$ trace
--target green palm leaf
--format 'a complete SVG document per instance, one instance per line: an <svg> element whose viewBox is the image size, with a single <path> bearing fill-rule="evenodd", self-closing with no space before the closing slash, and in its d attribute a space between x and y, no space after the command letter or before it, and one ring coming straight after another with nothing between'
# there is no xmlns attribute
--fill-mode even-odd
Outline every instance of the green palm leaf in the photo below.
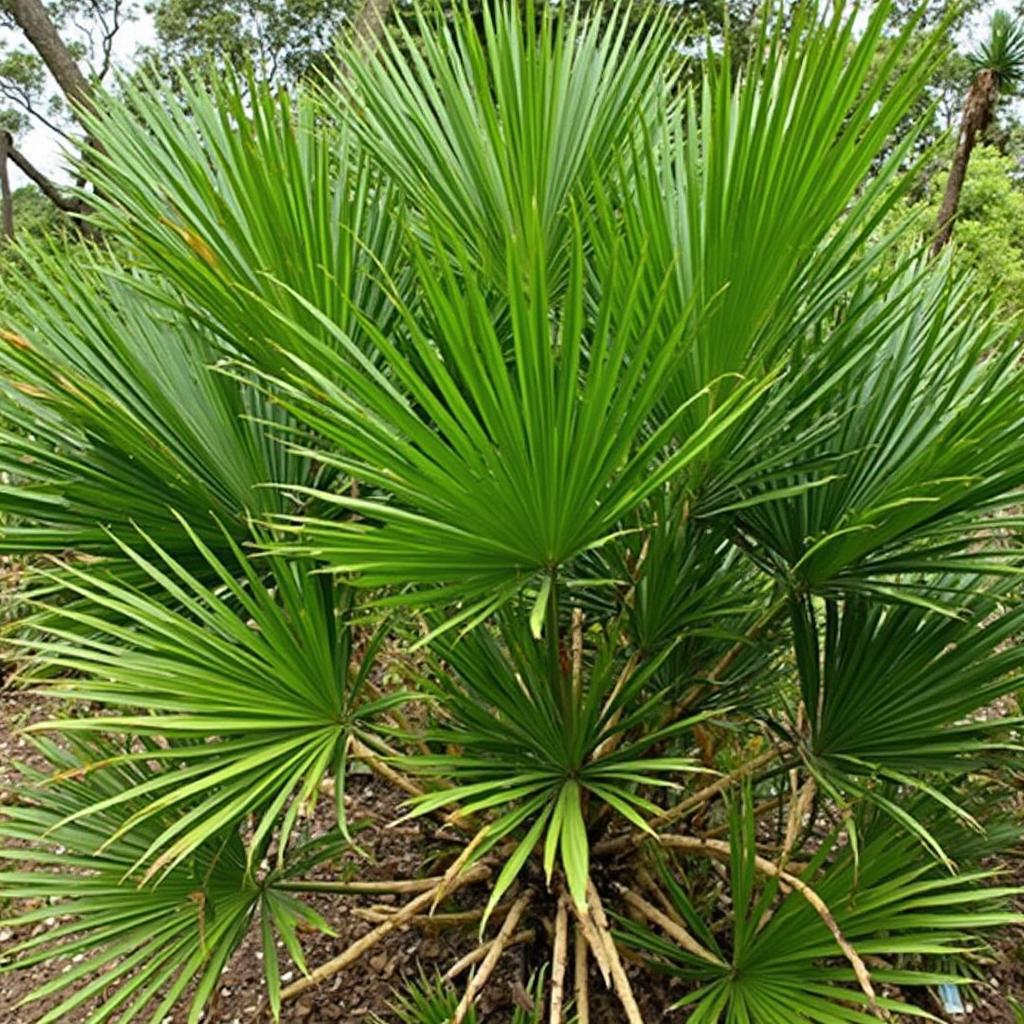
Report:
<svg viewBox="0 0 1024 1024"><path fill-rule="evenodd" d="M759 385L740 386L687 438L669 447L681 410L648 432L647 422L684 347L683 322L668 336L634 304L618 303L618 290L639 287L642 268L619 262L609 270L608 301L588 314L584 241L577 231L565 301L556 315L533 257L508 252L509 327L507 336L490 318L484 286L465 253L460 276L421 255L418 273L426 292L417 310L403 310L404 347L367 325L393 376L372 373L352 347L349 361L308 339L316 362L298 361L287 385L279 384L283 403L297 419L327 439L338 452L325 460L383 494L364 498L316 493L318 499L353 513L349 520L305 519L299 530L297 549L324 560L368 588L415 582L428 588L416 600L467 599L494 609L532 580L613 537L621 521L652 492L696 458L756 400ZM521 274L532 270L538 285L520 290Z"/></svg>
<svg viewBox="0 0 1024 1024"><path fill-rule="evenodd" d="M776 880L759 881L755 871L755 824L749 803L733 808L730 820L730 894L736 909L730 934L717 937L707 928L686 888L685 877L661 860L661 881L680 917L714 955L706 959L692 954L646 927L623 921L622 939L647 952L661 968L692 983L692 991L678 1004L690 1007L690 1019L709 1024L862 1024L876 1020L822 917L799 892L781 892ZM975 869L953 877L941 869L910 836L882 818L867 828L859 858L831 837L799 875L826 904L843 936L864 956L874 957L871 975L875 982L910 987L962 982L956 975L920 967L919 957L954 956L978 944L982 933L1020 919L1006 905L1020 890L993 885L993 873ZM931 1015L907 1002L879 997L878 1004L890 1011L921 1018Z"/></svg>
<svg viewBox="0 0 1024 1024"><path fill-rule="evenodd" d="M483 5L478 24L466 16L443 21L419 12L414 15L419 34L414 40L405 27L369 55L356 51L341 54L349 74L339 76L335 103L377 165L399 187L420 231L441 250L450 249L459 265L465 252L486 282L501 291L508 287L508 248L535 249L536 269L520 265L520 272L544 275L552 295L558 295L574 233L570 209L590 191L593 169L607 162L652 124L681 67L667 17L648 19L641 32L631 25L628 8L608 8L603 17L581 18L577 11L561 16L552 8L529 0L522 11L512 4Z"/></svg>
<svg viewBox="0 0 1024 1024"><path fill-rule="evenodd" d="M257 420L282 423L282 415L260 393L213 369L220 352L208 329L194 317L162 311L159 302L171 292L152 280L97 263L70 263L57 252L47 254L34 252L35 271L16 289L21 315L0 351L6 386L0 390L0 463L8 481L0 490L0 508L7 516L0 538L3 550L21 554L31 550L117 555L106 529L144 528L161 543L180 549L182 533L175 510L198 524L209 542L223 546L225 533L212 524L212 512L237 539L250 536L248 517L290 508L268 482L307 482L316 471L309 462L286 451Z"/></svg>
<svg viewBox="0 0 1024 1024"><path fill-rule="evenodd" d="M814 593L872 592L888 600L902 596L912 600L922 573L1012 571L1020 556L1014 546L991 545L989 512L1012 502L1024 483L1020 445L1023 437L1015 347L993 320L986 304L966 302L970 281L950 279L945 267L930 267L900 273L867 305L850 309L852 319L836 330L835 340L841 349L852 340L860 349L861 366L818 393L813 416L834 418L835 425L801 454L829 470L819 482L797 465L786 481L793 489L765 495L752 488L749 503L734 511L734 527L751 540L767 564ZM864 322L872 327L862 334L857 328Z"/></svg>
<svg viewBox="0 0 1024 1024"><path fill-rule="evenodd" d="M290 319L316 331L316 322L305 313L304 302L312 305L338 328L358 337L360 313L387 330L391 304L384 286L409 277L402 267L402 213L390 184L372 170L346 130L326 130L319 102L308 93L295 100L269 84L228 75L211 91L195 82L181 81L178 93L157 82L140 80L125 88L129 103L104 105L102 112L89 119L90 129L101 143L92 173L106 200L100 200L99 220L107 231L131 243L147 266L176 285L175 294L161 296L166 302L198 313L218 334L230 355L242 349L261 365L280 366L280 347L291 344L280 324ZM268 321L261 305L267 301L283 315L278 321Z"/></svg>
<svg viewBox="0 0 1024 1024"><path fill-rule="evenodd" d="M256 920L270 936L283 935L292 950L296 924L328 930L320 916L274 884L287 874L254 875L248 868L241 837L234 825L214 831L171 869L157 887L142 885L132 876L139 851L176 821L173 812L147 816L143 829L111 842L123 815L146 808L144 795L99 813L80 814L152 780L152 769L117 759L117 748L106 743L73 743L66 751L43 741L38 748L62 781L55 782L30 769L24 769L29 785L16 787L0 813L0 896L13 900L46 898L44 905L7 918L7 927L27 929L53 916L61 922L6 946L0 972L70 957L71 965L32 991L19 1005L28 1006L47 997L56 1002L38 1018L38 1024L57 1024L73 1015L86 1024L138 1021L158 1024L180 999L189 1002L189 1024L199 1021L224 966ZM279 986L272 980L271 1002L279 1007ZM98 761L116 762L116 767L91 771Z"/></svg>
<svg viewBox="0 0 1024 1024"><path fill-rule="evenodd" d="M32 642L47 673L64 677L48 685L66 698L99 703L118 713L41 724L37 729L57 729L66 734L117 734L162 738L163 743L117 760L161 763L162 772L77 813L84 815L132 804L137 810L123 818L114 837L129 835L158 815L175 818L137 852L147 876L174 868L221 829L253 812L257 816L247 855L252 860L268 835L277 834L281 857L302 808L316 800L322 780L336 776L339 823L345 829L342 798L348 746L353 736L371 737L373 717L407 698L402 692L375 699L365 687L383 632L368 638L360 660L354 658L352 630L345 618L349 595L307 562L271 558L254 565L229 541L230 561L222 560L183 522L182 530L215 583L206 583L149 538L141 551L118 545L149 585L144 590L67 565L58 582L87 607L44 606L44 636Z"/></svg>

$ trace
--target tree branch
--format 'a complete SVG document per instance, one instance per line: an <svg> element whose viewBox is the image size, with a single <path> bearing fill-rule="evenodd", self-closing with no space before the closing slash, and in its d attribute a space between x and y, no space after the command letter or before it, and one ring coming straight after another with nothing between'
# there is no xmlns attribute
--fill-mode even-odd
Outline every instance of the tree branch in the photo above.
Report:
<svg viewBox="0 0 1024 1024"><path fill-rule="evenodd" d="M73 108L84 110L93 110L91 86L63 41L49 12L40 0L0 0L3 7L11 16L38 54Z"/></svg>
<svg viewBox="0 0 1024 1024"><path fill-rule="evenodd" d="M15 88L10 82L0 82L0 93L9 101L22 108L28 116L37 120L49 130L59 135L69 143L74 142L72 136L53 121L40 112L31 101L24 90Z"/></svg>
<svg viewBox="0 0 1024 1024"><path fill-rule="evenodd" d="M76 197L67 196L57 187L55 183L40 171L21 153L13 146L8 133L8 154L11 160L40 190L57 208L65 212L78 215L82 214L85 208L81 200Z"/></svg>

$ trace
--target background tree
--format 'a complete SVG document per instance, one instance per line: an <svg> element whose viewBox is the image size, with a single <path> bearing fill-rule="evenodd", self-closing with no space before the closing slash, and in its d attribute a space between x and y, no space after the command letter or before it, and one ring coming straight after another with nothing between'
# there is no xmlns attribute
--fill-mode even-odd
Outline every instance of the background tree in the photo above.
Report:
<svg viewBox="0 0 1024 1024"><path fill-rule="evenodd" d="M964 103L956 146L949 171L945 191L936 222L936 235L932 245L932 254L937 254L948 242L951 237L970 158L976 143L993 121L1000 94L1011 90L1024 74L1024 23L999 9L991 18L988 38L967 57L974 74Z"/></svg>
<svg viewBox="0 0 1024 1024"><path fill-rule="evenodd" d="M261 75L287 87L314 71L326 71L338 31L350 26L365 33L367 27L402 21L415 37L417 29L410 4L360 0L338 4L320 0L226 0L151 0L147 7L157 39L139 49L134 65L172 81L183 69L192 74L253 64ZM71 106L110 79L115 39L138 12L129 0L4 0L0 5L8 26L22 34L24 44L0 47L0 92L8 103L2 119L9 132L10 159L61 209L74 214L80 205L27 161L18 144L28 126L40 123L77 149L76 128ZM720 40L727 24L734 55L742 56L754 38L762 0L684 0L667 8L653 0L647 6L671 13L682 49L700 53L708 36ZM931 87L909 115L901 135L917 125L929 110L929 101L938 98L943 114L934 126L916 136L925 147L946 124L963 88L965 61L954 57L939 66ZM895 4L889 18L889 38L913 17L918 19L919 36L942 21L954 32L985 0L954 4L947 0L933 0L921 11L910 1ZM635 5L634 23L643 19L645 4Z"/></svg>
<svg viewBox="0 0 1024 1024"><path fill-rule="evenodd" d="M972 155L970 173L965 179L956 220L956 245L951 253L954 264L973 273L979 290L997 297L1000 317L1007 323L1013 323L1024 310L1024 191L1019 180L1019 158L991 144L976 146ZM909 215L914 223L914 230L908 233L894 253L894 259L906 259L923 244L930 244L942 198L941 168L937 161L912 197L906 208L901 207L886 221L885 230L892 230Z"/></svg>
<svg viewBox="0 0 1024 1024"><path fill-rule="evenodd" d="M337 35L351 20L352 14L364 5L364 0L338 3L333 0L159 0L146 8L152 16L156 40L140 52L140 64L163 75L212 69L237 68L251 64L265 79L283 84L293 84L314 69L325 69L336 44Z"/></svg>
<svg viewBox="0 0 1024 1024"><path fill-rule="evenodd" d="M0 0L0 23L20 34L25 43L0 47L0 94L7 103L0 116L7 134L3 151L58 209L76 215L84 211L81 198L70 196L17 148L17 140L34 123L61 137L73 149L87 149L92 143L78 124L78 114L92 109L96 90L102 86L112 72L115 38L135 12L129 0L69 0L49 5L40 0ZM9 197L5 204L5 217L13 228L13 213Z"/></svg>

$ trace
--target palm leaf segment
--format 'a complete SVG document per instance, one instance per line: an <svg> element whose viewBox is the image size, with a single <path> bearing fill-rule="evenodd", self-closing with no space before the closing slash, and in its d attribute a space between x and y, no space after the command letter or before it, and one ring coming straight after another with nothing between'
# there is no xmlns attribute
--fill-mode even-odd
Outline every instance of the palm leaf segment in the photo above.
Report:
<svg viewBox="0 0 1024 1024"><path fill-rule="evenodd" d="M136 794L125 805L119 798L153 780L152 771L125 760L99 773L91 770L97 761L117 761L118 749L105 742L73 742L64 751L44 741L37 749L63 780L58 786L37 770L22 768L26 782L14 790L0 820L0 895L8 899L45 898L44 905L7 920L6 926L29 933L5 948L1 972L70 957L72 963L23 999L23 1005L48 1000L51 1005L38 1018L39 1024L58 1024L72 1018L91 1024L135 1020L158 1024L183 997L190 1003L189 1024L197 1023L227 961L256 920L260 923L272 1006L279 1008L280 981L275 970L279 938L301 966L304 962L296 935L297 926L328 929L319 915L276 886L288 873L274 870L260 877L250 871L236 823L214 831L173 866L158 887L139 885L133 874L139 854L177 821L176 809L143 815L144 825L129 836L116 836L124 813L147 811L148 797ZM34 935L34 926L54 916L61 922ZM97 813L95 807L113 803L118 806Z"/></svg>
<svg viewBox="0 0 1024 1024"><path fill-rule="evenodd" d="M118 713L41 724L38 729L56 728L66 735L117 734L164 739L161 745L115 758L116 762L161 763L163 769L151 779L135 778L131 786L80 814L122 814L113 838L147 829L151 839L138 849L136 867L145 867L145 877L173 869L225 828L254 812L254 831L247 844L250 864L270 835L276 835L282 857L301 810L315 801L325 776L335 776L338 820L344 830L344 776L349 744L356 738L372 739L372 720L405 697L401 691L375 700L367 691L369 673L384 632L366 636L360 658L353 649L352 631L344 616L349 603L345 590L301 560L270 559L260 565L262 576L236 547L229 563L220 559L184 526L215 585L208 585L150 540L144 554L122 544L122 552L150 585L140 590L65 566L63 584L85 607L44 607L45 633L32 643L48 673L56 669L66 680L51 685L69 698L100 703ZM174 820L154 832L150 822Z"/></svg>
<svg viewBox="0 0 1024 1024"><path fill-rule="evenodd" d="M701 873L701 862L660 860L660 877L678 918L692 934L693 945L687 950L646 927L623 920L623 939L648 953L662 969L695 983L692 992L677 1005L690 1007L690 1020L708 1024L864 1024L879 1019L856 984L852 967L827 965L837 952L835 938L817 910L804 897L773 878L766 879L756 871L756 823L748 796L730 809L729 890L735 910L730 931L723 935L708 928L690 885ZM950 958L980 945L982 932L1020 920L1005 908L1005 900L1018 890L998 886L990 872L973 871L954 876L938 868L912 836L885 818L862 823L865 842L858 855L831 836L808 864L799 866L800 878L811 882L842 935L864 956L873 956L872 979L904 988L964 982L957 974L921 968L921 958ZM891 1012L930 1019L931 1015L910 1003L879 997L877 1006Z"/></svg>

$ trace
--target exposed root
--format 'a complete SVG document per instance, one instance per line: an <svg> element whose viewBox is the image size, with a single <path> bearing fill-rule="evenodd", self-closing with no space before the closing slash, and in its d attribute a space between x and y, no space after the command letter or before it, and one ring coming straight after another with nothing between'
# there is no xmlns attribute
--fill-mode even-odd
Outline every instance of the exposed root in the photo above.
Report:
<svg viewBox="0 0 1024 1024"><path fill-rule="evenodd" d="M312 880L306 881L296 880L277 883L277 888L293 891L334 893L348 895L401 894L434 891L443 880L445 876L433 876L421 879L354 881L343 882Z"/></svg>
<svg viewBox="0 0 1024 1024"><path fill-rule="evenodd" d="M608 961L613 987L626 1014L626 1018L629 1024L644 1024L626 973L610 930L609 924L595 886L588 878L588 907L597 932L598 941L603 944L605 954Z"/></svg>
<svg viewBox="0 0 1024 1024"><path fill-rule="evenodd" d="M759 855L754 856L754 867L761 873L779 880L782 890L795 890L813 907L830 931L853 970L859 986L866 997L871 1010L878 1019L889 1021L892 1017L885 1009L879 1006L868 968L856 950L843 935L828 906L814 890L798 877L780 868L773 862ZM658 837L662 845L711 857L728 862L731 858L731 848L729 842L674 835L663 835Z"/></svg>
<svg viewBox="0 0 1024 1024"><path fill-rule="evenodd" d="M580 926L577 922L574 932L574 973L575 1007L578 1024L590 1024L589 1009L589 982L588 971L587 942Z"/></svg>
<svg viewBox="0 0 1024 1024"><path fill-rule="evenodd" d="M351 737L351 755L358 760L362 761L376 774L411 796L420 796L424 795L424 790L405 775L397 771L385 762L370 748L356 737Z"/></svg>
<svg viewBox="0 0 1024 1024"><path fill-rule="evenodd" d="M566 971L568 935L568 910L564 893L559 899L555 920L554 937L552 947L551 987L549 1015L549 1024L562 1024L562 1015L564 999L564 986Z"/></svg>
<svg viewBox="0 0 1024 1024"><path fill-rule="evenodd" d="M451 981L470 967L484 959L493 947L496 940L491 940L480 945L457 961L443 976L443 980ZM533 941L536 936L536 930L531 928L522 930L514 934L505 944L507 949Z"/></svg>
<svg viewBox="0 0 1024 1024"><path fill-rule="evenodd" d="M437 890L431 912L444 896L450 884L462 871L479 846L488 836L490 829L490 825L484 825L476 834L460 853L456 859L446 871Z"/></svg>
<svg viewBox="0 0 1024 1024"><path fill-rule="evenodd" d="M582 938L594 957L596 963L606 986L611 986L611 965L603 942L600 937L589 910L582 912L573 900L571 904L577 923L577 932Z"/></svg>
<svg viewBox="0 0 1024 1024"><path fill-rule="evenodd" d="M424 927L447 927L475 923L483 917L484 907L469 910L444 913L434 913L432 908L406 919L406 924ZM402 908L379 905L368 908L356 908L351 912L356 916L368 921L377 922L390 920L396 913L400 913ZM510 905L506 903L495 908L491 913L498 921L508 912Z"/></svg>
<svg viewBox="0 0 1024 1024"><path fill-rule="evenodd" d="M685 928L686 922L661 887L646 869L642 866L637 869L637 880L655 899L664 913L679 926Z"/></svg>
<svg viewBox="0 0 1024 1024"><path fill-rule="evenodd" d="M472 977L460 1002L452 1018L451 1024L463 1024L475 1001L489 979L515 931L516 927L532 898L533 892L527 889L517 900L512 907L481 965L479 971Z"/></svg>
<svg viewBox="0 0 1024 1024"><path fill-rule="evenodd" d="M704 947L683 927L645 899L630 889L622 887L621 892L625 902L640 914L643 918L659 927L681 947L691 954L721 967L723 961Z"/></svg>
<svg viewBox="0 0 1024 1024"><path fill-rule="evenodd" d="M351 737L350 749L352 757L363 762L376 774L412 797L424 796L425 790L410 778L392 767L380 757L378 753L357 738ZM440 821L442 827L450 825L464 832L469 831L470 825L458 811L445 814L443 809L439 808L431 813ZM326 791L333 792L333 781L329 780L321 787Z"/></svg>
<svg viewBox="0 0 1024 1024"><path fill-rule="evenodd" d="M432 888L417 896L388 919L346 948L342 953L316 968L308 975L287 986L281 993L282 1002L290 1001L351 965L388 935L431 905L436 891ZM474 866L453 881L449 888L449 892L466 885L485 879L491 875L490 867L482 863Z"/></svg>

